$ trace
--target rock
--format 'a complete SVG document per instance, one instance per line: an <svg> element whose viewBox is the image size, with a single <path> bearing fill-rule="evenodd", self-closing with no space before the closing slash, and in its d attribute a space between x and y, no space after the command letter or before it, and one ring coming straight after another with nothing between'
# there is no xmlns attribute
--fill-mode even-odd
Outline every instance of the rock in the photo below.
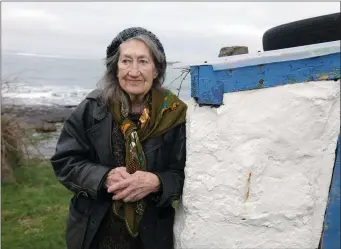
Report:
<svg viewBox="0 0 341 249"><path fill-rule="evenodd" d="M13 117L16 117L22 127L35 129L38 132L51 132L56 131L56 123L63 123L70 114L75 109L71 107L51 106L5 106L2 108L2 112Z"/></svg>
<svg viewBox="0 0 341 249"><path fill-rule="evenodd" d="M1 109L1 113L15 118L20 127L28 131L28 135L32 133L32 137L34 141L34 144L29 143L27 149L28 157L39 157L50 158L55 153L55 149L65 120L71 113L74 109L74 106L42 106L34 105L36 106L20 105L3 105ZM11 182L11 170L6 168L2 170L2 174Z"/></svg>
<svg viewBox="0 0 341 249"><path fill-rule="evenodd" d="M68 108L74 108L78 106L76 105L64 105L61 107Z"/></svg>
<svg viewBox="0 0 341 249"><path fill-rule="evenodd" d="M50 116L52 117L42 118L42 120L48 123L61 123L65 121L65 117L63 116Z"/></svg>
<svg viewBox="0 0 341 249"><path fill-rule="evenodd" d="M244 54L248 54L248 47L244 46L234 46L230 47L225 47L221 48L220 52L218 56L219 57L231 56L236 55Z"/></svg>
<svg viewBox="0 0 341 249"><path fill-rule="evenodd" d="M41 125L37 125L35 126L35 130L38 132L53 132L57 130L57 128L55 124L53 123L47 123L45 122Z"/></svg>

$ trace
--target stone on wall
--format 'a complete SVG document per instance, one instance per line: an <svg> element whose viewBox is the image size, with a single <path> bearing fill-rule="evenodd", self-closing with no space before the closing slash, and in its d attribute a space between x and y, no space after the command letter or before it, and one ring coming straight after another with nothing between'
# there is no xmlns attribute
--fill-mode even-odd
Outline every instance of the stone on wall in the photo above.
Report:
<svg viewBox="0 0 341 249"><path fill-rule="evenodd" d="M220 52L219 53L218 57L222 57L236 55L244 54L248 54L248 47L244 46L234 46L230 47L225 47L221 48Z"/></svg>

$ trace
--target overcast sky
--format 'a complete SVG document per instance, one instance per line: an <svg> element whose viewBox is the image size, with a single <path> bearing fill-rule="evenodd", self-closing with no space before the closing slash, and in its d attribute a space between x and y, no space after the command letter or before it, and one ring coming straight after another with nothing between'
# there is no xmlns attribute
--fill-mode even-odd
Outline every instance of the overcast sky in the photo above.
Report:
<svg viewBox="0 0 341 249"><path fill-rule="evenodd" d="M218 2L214 3L202 2L182 3L178 2L164 3L118 3L64 2L60 3L52 2L36 2L32 3L22 2L11 3L3 1L1 14L2 22L2 49L29 53L57 55L75 57L104 58L107 46L120 30L133 26L140 26L149 29L159 37L165 48L168 60L179 60L184 61L205 60L217 58L220 48L224 46L243 45L248 46L250 53L254 53L262 49L262 35L268 29L278 25L297 20L325 14L340 12L340 2L305 2L299 3L293 2L277 3L263 2L259 3L249 2L240 3L228 2Z"/></svg>

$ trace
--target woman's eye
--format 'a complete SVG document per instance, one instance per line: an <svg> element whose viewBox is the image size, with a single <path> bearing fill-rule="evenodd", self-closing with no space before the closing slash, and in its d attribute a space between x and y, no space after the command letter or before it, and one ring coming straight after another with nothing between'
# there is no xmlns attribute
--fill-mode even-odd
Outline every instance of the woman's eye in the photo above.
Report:
<svg viewBox="0 0 341 249"><path fill-rule="evenodd" d="M147 64L149 62L146 60L141 60L140 62L143 64Z"/></svg>
<svg viewBox="0 0 341 249"><path fill-rule="evenodd" d="M126 64L130 62L128 61L130 60L124 59L123 58L122 63Z"/></svg>

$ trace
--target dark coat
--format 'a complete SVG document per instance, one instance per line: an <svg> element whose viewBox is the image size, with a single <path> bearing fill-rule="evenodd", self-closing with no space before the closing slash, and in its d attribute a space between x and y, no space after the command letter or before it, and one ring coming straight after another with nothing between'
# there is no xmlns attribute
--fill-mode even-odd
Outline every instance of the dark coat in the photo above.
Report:
<svg viewBox="0 0 341 249"><path fill-rule="evenodd" d="M110 205L112 195L107 193L103 186L107 174L115 165L115 160L111 147L111 129L114 119L106 106L99 100L100 90L95 90L84 99L66 120L57 145L55 153L51 159L52 166L59 181L68 189L75 193L70 202L69 215L67 220L66 241L68 249L88 249ZM149 194L145 199L147 206L139 228L140 237L145 249L173 249L173 238L174 210L171 202L181 197L184 181L184 171L186 156L186 124L181 124L160 136L148 139L142 144L146 157L148 171L156 173L160 177L162 191L158 194Z"/></svg>

